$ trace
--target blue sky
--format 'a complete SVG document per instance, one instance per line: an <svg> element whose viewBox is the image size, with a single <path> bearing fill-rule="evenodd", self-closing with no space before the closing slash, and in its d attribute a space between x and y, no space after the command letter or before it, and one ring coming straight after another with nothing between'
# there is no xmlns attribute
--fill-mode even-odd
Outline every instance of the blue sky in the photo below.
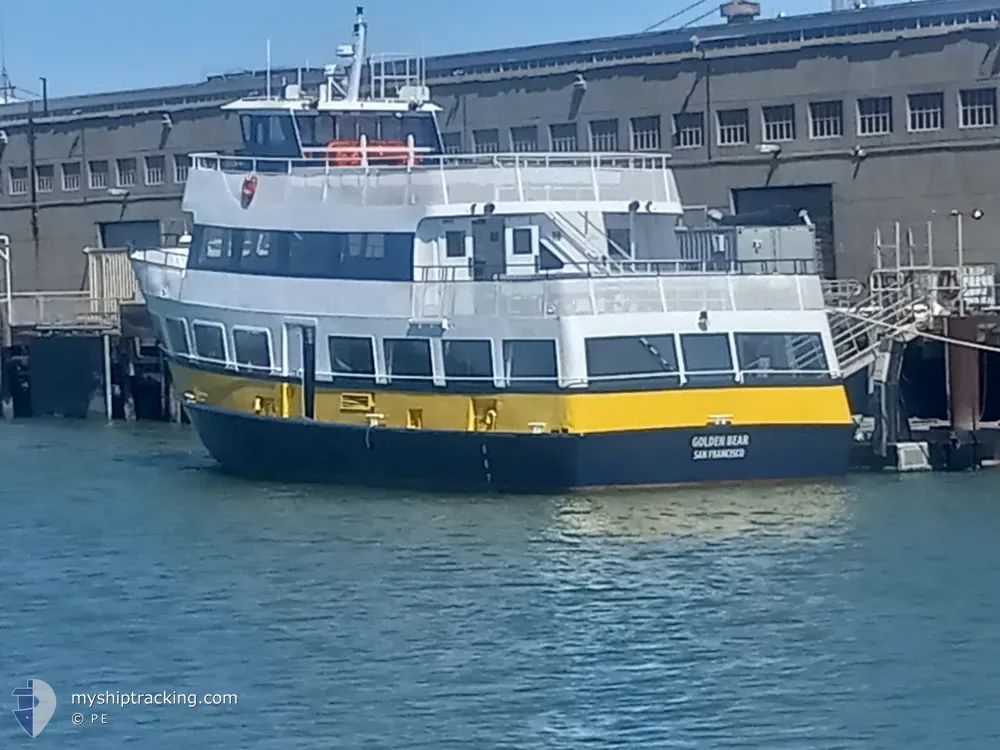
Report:
<svg viewBox="0 0 1000 750"><path fill-rule="evenodd" d="M39 75L48 77L50 97L190 82L210 74L241 68L264 68L266 40L270 36L274 65L322 64L333 60L335 47L349 40L355 2L330 0L51 0L0 0L4 26L6 65L15 86L36 93L40 90ZM604 0L507 0L503 2L362 0L371 26L370 51L431 55L636 32L691 4L694 0L631 0L612 4ZM829 0L760 0L764 16L822 11L829 7ZM672 26L712 10L703 23L716 22L720 0L707 0L702 7L681 17Z"/></svg>

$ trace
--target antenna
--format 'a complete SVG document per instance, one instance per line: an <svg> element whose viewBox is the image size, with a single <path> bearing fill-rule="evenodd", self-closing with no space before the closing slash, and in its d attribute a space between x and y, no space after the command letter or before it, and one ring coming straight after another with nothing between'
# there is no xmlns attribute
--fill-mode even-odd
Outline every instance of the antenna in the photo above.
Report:
<svg viewBox="0 0 1000 750"><path fill-rule="evenodd" d="M363 18L363 6L356 6L357 17L354 27L354 34L355 42L353 52L353 58L349 75L348 89L346 98L350 101L358 101L360 97L362 70L366 55L367 24Z"/></svg>
<svg viewBox="0 0 1000 750"><path fill-rule="evenodd" d="M271 99L271 43L269 37L266 41L266 98Z"/></svg>

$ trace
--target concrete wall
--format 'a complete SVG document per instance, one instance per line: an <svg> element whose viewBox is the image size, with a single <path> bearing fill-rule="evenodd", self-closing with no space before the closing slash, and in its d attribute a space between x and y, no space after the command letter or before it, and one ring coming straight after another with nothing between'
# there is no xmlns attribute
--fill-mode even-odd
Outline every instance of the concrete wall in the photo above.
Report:
<svg viewBox="0 0 1000 750"><path fill-rule="evenodd" d="M232 148L239 144L239 131L235 118L214 108L171 112L171 127L165 126L161 112L123 117L89 119L70 122L38 120L35 124L35 161L39 168L52 167L51 191L39 191L33 210L30 192L12 195L12 169L27 169L31 161L28 126L5 127L9 142L0 149L0 231L11 236L13 288L17 291L81 289L85 274L84 247L100 245L100 222L160 220L163 233L176 236L184 232L185 222L179 206L183 185L175 171L175 156L182 160L190 150ZM132 157L136 160L135 185L118 188L115 160ZM165 167L162 184L146 184L145 157L162 156ZM89 176L91 162L108 163L108 187L91 187ZM65 164L80 164L79 189L64 189L63 170ZM37 240L31 227L37 224ZM40 178L38 188L46 187Z"/></svg>
<svg viewBox="0 0 1000 750"><path fill-rule="evenodd" d="M959 30L927 37L804 48L792 51L735 55L730 51L668 63L631 64L585 71L586 91L574 87L575 72L439 85L431 93L444 110L440 127L471 149L475 129L498 129L501 150L511 150L511 128L536 125L539 150L549 150L549 125L574 123L580 148L587 149L589 122L616 118L619 151L631 149L630 118L658 117L658 149L672 152L684 203L730 208L734 188L832 185L837 276L865 278L872 264L872 236L877 224L889 232L893 221L919 225L936 216L935 243L939 263L954 260L954 221L947 215L951 208L986 211L983 221L965 223L965 243L968 262L1000 260L1000 127L976 128L959 128L959 91L986 88L995 92L1000 65L992 31ZM240 140L235 116L200 105L171 112L173 127L164 127L162 113L56 122L41 120L36 124L36 162L55 167L53 192L37 194L37 243L33 235L30 195L10 195L10 168L29 165L28 137L24 126L7 124L8 143L0 151L0 231L12 235L15 290L80 289L84 271L83 246L96 244L99 221L160 219L165 233L180 233L185 226L179 203L182 185L174 181L173 158L195 150L234 149ZM108 159L114 187L114 160L135 156L140 170L126 200L87 186L87 162ZM762 107L793 105L796 131L775 159L756 151L763 139ZM859 135L856 111L858 97L892 97L893 131L886 135ZM940 92L944 106L942 127L932 132L909 132L907 95ZM809 104L822 101L842 101L843 133L833 138L810 138ZM749 139L745 145L719 146L715 124L719 110L748 109ZM685 149L673 143L673 117L680 113L703 113L705 128L703 145ZM164 185L144 185L142 163L145 155L165 155L167 170ZM75 161L84 165L81 190L61 191L61 163ZM795 200L795 191L782 190L775 201Z"/></svg>

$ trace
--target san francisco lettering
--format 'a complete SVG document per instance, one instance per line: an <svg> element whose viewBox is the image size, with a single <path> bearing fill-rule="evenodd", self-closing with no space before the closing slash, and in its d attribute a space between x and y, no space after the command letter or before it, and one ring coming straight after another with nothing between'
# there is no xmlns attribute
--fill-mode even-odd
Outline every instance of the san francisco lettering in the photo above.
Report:
<svg viewBox="0 0 1000 750"><path fill-rule="evenodd" d="M722 460L741 459L745 457L747 448L750 443L750 435L746 433L696 435L691 438L692 460Z"/></svg>

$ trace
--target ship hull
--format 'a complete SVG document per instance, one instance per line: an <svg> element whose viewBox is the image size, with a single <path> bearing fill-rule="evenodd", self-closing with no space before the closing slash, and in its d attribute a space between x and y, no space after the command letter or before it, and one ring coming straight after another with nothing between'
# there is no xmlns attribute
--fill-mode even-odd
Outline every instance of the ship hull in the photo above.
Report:
<svg viewBox="0 0 1000 750"><path fill-rule="evenodd" d="M854 425L774 425L679 428L589 434L547 433L543 434L472 432L355 426L302 419L259 416L199 403L186 405L192 422L207 451L226 471L247 478L421 488L446 491L546 493L585 489L673 485L762 480L799 480L838 477L848 472Z"/></svg>

